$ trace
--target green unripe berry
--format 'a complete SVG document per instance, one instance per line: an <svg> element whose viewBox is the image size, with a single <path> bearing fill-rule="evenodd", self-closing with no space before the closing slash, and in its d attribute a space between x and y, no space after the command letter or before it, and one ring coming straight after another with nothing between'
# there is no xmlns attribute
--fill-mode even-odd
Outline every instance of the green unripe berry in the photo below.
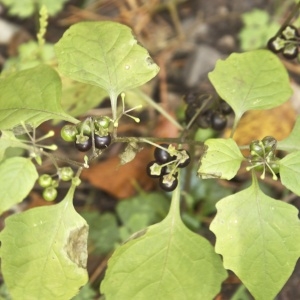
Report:
<svg viewBox="0 0 300 300"><path fill-rule="evenodd" d="M68 142L72 142L76 140L76 136L78 133L78 132L75 125L66 125L62 127L61 132L61 136L64 140Z"/></svg>
<svg viewBox="0 0 300 300"><path fill-rule="evenodd" d="M111 121L109 117L105 116L101 116L101 117L96 118L94 122L96 129L102 129L100 128L107 129L109 126Z"/></svg>
<svg viewBox="0 0 300 300"><path fill-rule="evenodd" d="M275 174L279 174L280 168L279 163L280 159L276 158L275 159L275 160L270 162L269 165L269 166Z"/></svg>
<svg viewBox="0 0 300 300"><path fill-rule="evenodd" d="M54 201L56 199L57 195L57 190L53 187L47 187L43 192L43 198L47 201Z"/></svg>
<svg viewBox="0 0 300 300"><path fill-rule="evenodd" d="M78 124L76 126L78 133L79 134L81 135L82 134L86 136L90 136L91 134L91 128L89 124L90 122L83 121L85 122L81 122Z"/></svg>
<svg viewBox="0 0 300 300"><path fill-rule="evenodd" d="M250 152L252 156L261 156L261 158L264 154L263 144L259 141L257 140L255 140L251 142L250 147Z"/></svg>
<svg viewBox="0 0 300 300"><path fill-rule="evenodd" d="M250 163L254 166L254 170L259 171L263 171L265 167L265 164L264 159L259 156L254 155L256 156L251 157Z"/></svg>
<svg viewBox="0 0 300 300"><path fill-rule="evenodd" d="M40 176L38 180L38 184L42 187L46 188L49 187L52 183L52 177L48 174L44 174Z"/></svg>
<svg viewBox="0 0 300 300"><path fill-rule="evenodd" d="M74 172L71 167L64 167L60 169L59 172L60 179L63 181L70 181L72 178L74 174Z"/></svg>
<svg viewBox="0 0 300 300"><path fill-rule="evenodd" d="M276 149L277 144L277 140L273 137L271 136L267 136L262 139L262 142L265 149L265 154L267 155L271 152L273 152L274 153Z"/></svg>

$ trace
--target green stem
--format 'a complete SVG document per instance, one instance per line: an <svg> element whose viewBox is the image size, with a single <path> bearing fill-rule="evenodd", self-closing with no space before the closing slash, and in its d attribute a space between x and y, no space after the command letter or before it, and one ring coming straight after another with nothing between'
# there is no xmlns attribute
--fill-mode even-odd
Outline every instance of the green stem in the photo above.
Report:
<svg viewBox="0 0 300 300"><path fill-rule="evenodd" d="M236 116L234 120L234 123L230 134L230 138L233 138L233 136L237 128L238 123L240 119L241 118Z"/></svg>
<svg viewBox="0 0 300 300"><path fill-rule="evenodd" d="M167 217L167 218L169 217L174 219L179 218L177 219L181 220L180 213L180 191L181 193L180 185L179 183L178 185L172 194L172 199L169 211ZM180 171L179 169L178 176L178 182L180 183Z"/></svg>
<svg viewBox="0 0 300 300"><path fill-rule="evenodd" d="M167 119L175 126L180 130L183 130L183 127L167 112L159 105L155 102L148 96L142 93L138 90L136 90L137 94L146 102L159 112L162 115Z"/></svg>
<svg viewBox="0 0 300 300"><path fill-rule="evenodd" d="M119 142L124 143L136 142L137 143L146 143L152 145L156 147L159 146L157 143L162 143L164 142L169 143L182 144L182 140L179 138L162 138L144 137L116 137L118 138L114 138L113 143ZM190 140L186 140L185 143L190 145L194 145L203 146L204 148L204 143L200 141Z"/></svg>

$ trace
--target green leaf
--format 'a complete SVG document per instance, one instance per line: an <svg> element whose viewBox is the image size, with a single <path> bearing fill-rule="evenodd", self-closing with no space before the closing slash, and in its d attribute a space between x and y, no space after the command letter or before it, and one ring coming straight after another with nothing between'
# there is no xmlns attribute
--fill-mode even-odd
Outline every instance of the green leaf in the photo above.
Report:
<svg viewBox="0 0 300 300"><path fill-rule="evenodd" d="M68 1L69 0L21 0L23 1L17 0L0 0L0 3L2 3L9 8L9 11L8 11L10 15L15 15L24 18L31 16L44 5L47 7L47 12L48 10L49 15L54 15L59 12L62 8L64 3Z"/></svg>
<svg viewBox="0 0 300 300"><path fill-rule="evenodd" d="M222 99L223 99L231 106L235 113L236 117L236 123L247 110L253 110L270 109L280 105L287 101L292 94L292 90L289 83L288 73L279 59L276 55L267 50L256 50L244 53L233 53L225 61L219 60L214 70L208 75L211 82Z"/></svg>
<svg viewBox="0 0 300 300"><path fill-rule="evenodd" d="M145 234L137 238L131 240L117 249L109 261L108 266L104 280L101 285L101 292L105 294L105 299L109 300L114 299L130 300L137 299L150 300L154 299L158 300L173 299L171 300L198 299L213 299L220 289L221 282L226 278L226 273L222 266L220 257L216 255L212 247L208 241L200 236L188 230L182 222L179 211L180 191L178 187L173 194L172 204L168 215L163 221L148 228Z"/></svg>
<svg viewBox="0 0 300 300"><path fill-rule="evenodd" d="M35 67L42 63L47 63L55 61L54 46L53 44L46 43L41 47L37 41L29 41L29 42L22 44L18 47L18 57L12 57L8 58L5 62L5 68L1 74L1 77L6 76L12 72L23 70Z"/></svg>
<svg viewBox="0 0 300 300"><path fill-rule="evenodd" d="M294 193L298 195L300 195L300 151L296 151L291 153L287 155L282 159L280 161L280 176L282 184L284 185Z"/></svg>
<svg viewBox="0 0 300 300"><path fill-rule="evenodd" d="M5 282L13 299L36 299L51 300L55 299L60 300L70 299L78 293L80 287L86 284L88 277L86 268L87 256L87 242L88 226L85 220L75 211L72 201L75 188L76 187L72 186L65 198L59 204L31 209L22 213L13 215L9 217L5 220L5 229L0 233L1 247L0 251L1 259L1 267Z"/></svg>
<svg viewBox="0 0 300 300"><path fill-rule="evenodd" d="M89 110L99 105L108 95L106 91L96 86L91 85L78 82L79 81L73 81L68 78L62 78L63 85L62 96L62 106L65 111L74 117L79 116L85 113Z"/></svg>
<svg viewBox="0 0 300 300"><path fill-rule="evenodd" d="M299 137L300 133L300 116L298 116L295 124L292 131L289 136L284 139L285 140L278 141L277 146L278 149L283 150L289 152L300 151L300 141Z"/></svg>
<svg viewBox="0 0 300 300"><path fill-rule="evenodd" d="M38 174L34 165L31 160L26 158L20 157L14 157L5 160L4 162L0 164L0 180L1 184L0 195L0 214L12 207L14 205L22 201L26 197L33 187L35 182L38 178Z"/></svg>
<svg viewBox="0 0 300 300"><path fill-rule="evenodd" d="M126 199L118 203L116 208L118 216L124 226L123 229L122 240L128 239L133 233L141 230L148 226L161 221L168 213L170 201L162 194L153 192L145 194L143 193L132 198Z"/></svg>
<svg viewBox="0 0 300 300"><path fill-rule="evenodd" d="M240 192L225 198L217 203L217 215L209 227L217 237L215 249L217 253L221 254L223 258L224 267L233 271L242 281L254 297L255 299L272 300L281 289L293 271L300 252L300 223L298 217L298 210L291 205L271 198L265 195L259 188L256 177L254 178L253 183L250 187Z"/></svg>
<svg viewBox="0 0 300 300"><path fill-rule="evenodd" d="M3 131L1 132L0 143L0 162L4 157L4 156L6 149L12 146L17 143L18 143L16 138L14 136L12 132L8 131Z"/></svg>
<svg viewBox="0 0 300 300"><path fill-rule="evenodd" d="M22 122L30 124L32 127L36 127L43 122L52 119L66 120L70 122L77 123L78 121L64 112L61 107L60 103L61 93L61 82L59 76L51 67L44 65L40 65L40 66L18 72L4 79L0 80L0 104L0 129L10 129L16 126Z"/></svg>
<svg viewBox="0 0 300 300"><path fill-rule="evenodd" d="M74 300L88 300L95 299L96 293L92 288L90 285L91 284L86 284L80 291L78 295L71 299Z"/></svg>
<svg viewBox="0 0 300 300"><path fill-rule="evenodd" d="M252 50L265 47L268 40L274 36L277 32L280 27L279 22L271 22L269 13L263 10L257 9L242 14L242 18L244 26L240 32L239 36L241 43L241 49L244 51Z"/></svg>
<svg viewBox="0 0 300 300"><path fill-rule="evenodd" d="M203 179L214 178L218 178L230 180L235 176L239 169L241 163L244 158L239 149L236 143L233 139L222 139L208 139L205 143L207 148L200 159L200 166L198 170L198 175Z"/></svg>
<svg viewBox="0 0 300 300"><path fill-rule="evenodd" d="M130 218L134 215L144 214L148 216L149 223L147 225L153 224L153 223L161 221L167 214L169 207L169 201L163 194L159 193L149 193L145 194L141 194L130 199L127 199L123 201L119 202L116 208L118 215L123 224L126 224ZM141 227L137 230L142 229Z"/></svg>
<svg viewBox="0 0 300 300"><path fill-rule="evenodd" d="M109 21L101 22L83 22L72 25L64 34L60 41L54 46L59 64L59 70L66 76L78 81L98 86L106 90L110 96L112 103L113 117L116 119L117 96L123 91L137 87L145 83L155 76L159 70L158 66L153 62L146 49L139 45L133 35L130 28L121 24Z"/></svg>
<svg viewBox="0 0 300 300"><path fill-rule="evenodd" d="M6 286L4 282L2 285L1 283L0 292L0 300L12 300L10 296Z"/></svg>
<svg viewBox="0 0 300 300"><path fill-rule="evenodd" d="M114 214L108 213L99 214L98 212L94 211L87 211L80 214L82 215L89 225L89 241L94 252L105 254L113 250L119 241L120 240L119 235L119 230L116 217Z"/></svg>

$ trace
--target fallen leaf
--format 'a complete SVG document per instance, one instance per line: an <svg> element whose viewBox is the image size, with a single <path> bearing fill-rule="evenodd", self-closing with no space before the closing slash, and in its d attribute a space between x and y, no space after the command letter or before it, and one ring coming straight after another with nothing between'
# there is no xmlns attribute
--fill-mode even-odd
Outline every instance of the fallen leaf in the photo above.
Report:
<svg viewBox="0 0 300 300"><path fill-rule="evenodd" d="M145 148L137 154L135 158L130 162L121 166L119 157L112 157L102 162L90 166L90 169L85 169L82 173L82 179L90 182L93 186L103 190L119 199L127 198L137 193L137 187L140 187L145 190L150 190L154 185L154 181L147 176L146 169L147 163L153 160L153 149Z"/></svg>
<svg viewBox="0 0 300 300"><path fill-rule="evenodd" d="M296 113L291 103L292 102L287 102L282 105L278 107L268 110L255 110L247 112L242 118L238 125L235 133L233 138L239 146L245 145L249 145L253 140L260 140L266 136L272 136L278 140L281 140L288 136L292 129L296 119ZM230 133L230 130L225 132L225 137L229 137Z"/></svg>

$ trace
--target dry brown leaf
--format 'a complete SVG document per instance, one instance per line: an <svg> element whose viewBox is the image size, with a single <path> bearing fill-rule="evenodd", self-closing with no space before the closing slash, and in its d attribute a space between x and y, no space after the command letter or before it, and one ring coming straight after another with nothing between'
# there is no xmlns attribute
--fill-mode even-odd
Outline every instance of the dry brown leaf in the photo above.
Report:
<svg viewBox="0 0 300 300"><path fill-rule="evenodd" d="M282 105L278 107L268 110L254 111L250 111L244 115L239 123L236 131L233 137L238 145L247 145L251 143L251 141L264 138L266 136L272 136L278 140L281 140L288 136L292 129L294 125L296 118L296 113L293 107L290 102L287 102ZM225 137L229 137L231 131L226 131Z"/></svg>
<svg viewBox="0 0 300 300"><path fill-rule="evenodd" d="M146 148L137 154L134 160L129 163L124 165L120 165L120 157L112 157L102 162L92 165L89 169L83 170L81 178L90 182L94 186L107 192L119 199L125 198L135 195L137 190L136 187L138 186L145 190L151 189L155 182L149 178L146 173L146 167L148 162L152 160L152 156L153 150Z"/></svg>

